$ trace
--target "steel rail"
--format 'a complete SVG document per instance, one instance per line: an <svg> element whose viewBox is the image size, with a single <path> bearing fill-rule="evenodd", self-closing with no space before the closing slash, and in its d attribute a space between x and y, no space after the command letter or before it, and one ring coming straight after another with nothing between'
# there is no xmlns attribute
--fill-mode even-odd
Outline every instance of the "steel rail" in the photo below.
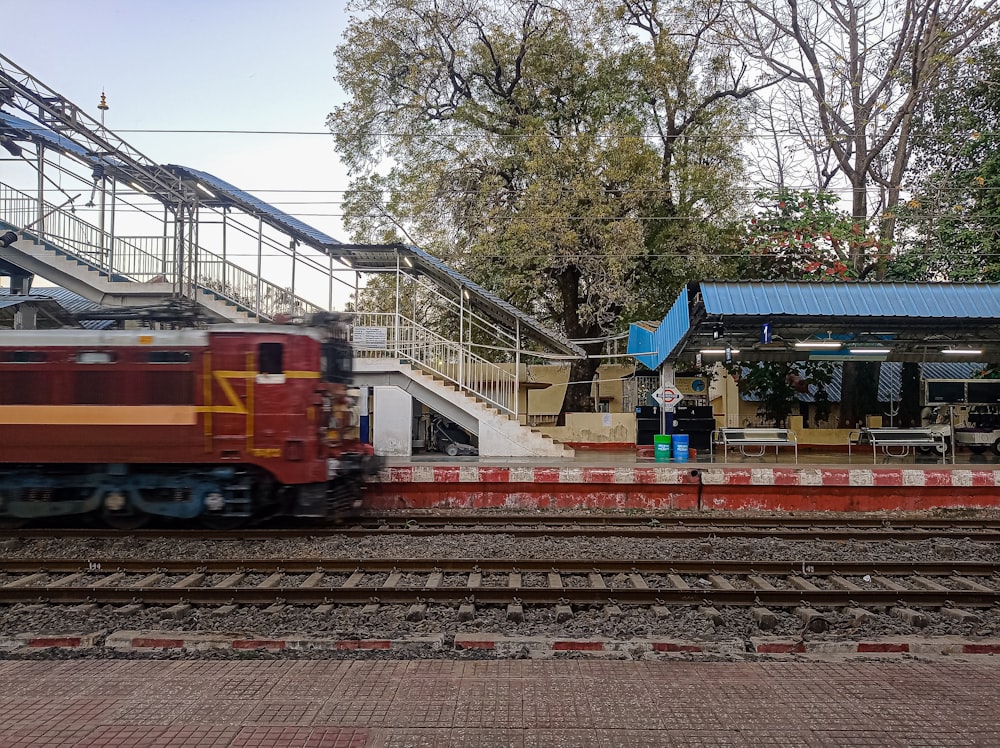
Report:
<svg viewBox="0 0 1000 748"><path fill-rule="evenodd" d="M560 512L544 514L469 513L437 515L408 513L404 514L390 513L361 518L354 524L369 526L415 523L421 526L434 526L454 524L503 525L569 524L631 526L639 525L694 526L773 527L804 528L824 527L835 528L851 527L864 528L930 528L935 529L968 528L1000 530L1000 519L969 517L944 518L894 514L891 519L884 516L838 514L835 518L828 516L758 516L707 515L703 513L681 512L666 514L629 514Z"/></svg>
<svg viewBox="0 0 1000 748"><path fill-rule="evenodd" d="M821 576L835 574L851 576L871 575L894 576L924 575L1000 576L1000 564L991 562L961 561L848 561L803 559L795 561L688 559L546 559L432 558L367 558L185 559L125 559L96 557L91 559L47 558L0 559L0 572L5 573L169 573L285 573L292 574L369 572L380 573L399 571L406 573L536 573L585 574L593 573L704 574L750 575L755 574Z"/></svg>
<svg viewBox="0 0 1000 748"><path fill-rule="evenodd" d="M738 538L772 538L788 540L857 540L861 541L955 539L983 542L1000 542L1000 523L979 523L975 525L899 525L835 523L809 525L774 522L749 525L741 522L720 522L704 519L699 523L671 522L616 523L612 521L584 522L569 520L498 521L478 522L473 520L413 519L390 524L383 523L346 527L256 528L228 531L171 528L128 531L74 528L34 528L0 531L0 539L59 538L111 538L211 540L276 540L309 537L368 537L380 535L400 535L416 537L475 534L529 537L618 537L664 539Z"/></svg>
<svg viewBox="0 0 1000 748"><path fill-rule="evenodd" d="M555 604L699 605L795 607L800 606L839 607L847 606L990 607L1000 603L1000 591L960 590L848 590L754 589L750 590L612 587L600 588L486 587L353 587L349 588L283 587L182 588L118 587L33 587L0 588L0 603L121 604L166 605L188 604L213 605L225 604L270 605L277 603L299 605L339 604L451 604L474 603L501 605L513 603L547 605Z"/></svg>

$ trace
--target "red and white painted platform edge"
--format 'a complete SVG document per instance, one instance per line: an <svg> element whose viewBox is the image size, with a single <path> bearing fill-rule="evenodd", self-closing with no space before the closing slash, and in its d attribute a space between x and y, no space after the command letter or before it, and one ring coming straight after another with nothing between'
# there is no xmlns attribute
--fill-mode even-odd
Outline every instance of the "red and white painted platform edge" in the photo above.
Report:
<svg viewBox="0 0 1000 748"><path fill-rule="evenodd" d="M683 655L739 658L749 655L830 655L846 656L889 655L934 656L949 655L1000 655L1000 639L974 641L953 637L891 637L857 641L817 640L808 641L770 637L752 638L749 652L743 640L698 641L663 638L616 640L599 638L583 639L548 637L511 637L486 633L457 634L453 637L444 634L396 639L277 638L242 637L237 635L170 631L119 631L110 634L98 632L51 635L32 633L0 636L0 649L9 652L49 649L97 649L151 653L192 652L220 650L277 652L282 650L299 651L350 651L383 650L429 652L473 652L498 658L521 657L545 657L567 652L599 656L614 656L635 659L665 655Z"/></svg>
<svg viewBox="0 0 1000 748"><path fill-rule="evenodd" d="M691 463L684 467L636 466L597 467L563 466L519 466L507 467L470 465L462 466L416 465L386 467L380 473L380 483L385 484L524 484L685 485L700 484L706 486L895 487L928 487L959 488L1000 486L1000 469L941 467L918 468L893 466L758 466L703 466L697 463Z"/></svg>

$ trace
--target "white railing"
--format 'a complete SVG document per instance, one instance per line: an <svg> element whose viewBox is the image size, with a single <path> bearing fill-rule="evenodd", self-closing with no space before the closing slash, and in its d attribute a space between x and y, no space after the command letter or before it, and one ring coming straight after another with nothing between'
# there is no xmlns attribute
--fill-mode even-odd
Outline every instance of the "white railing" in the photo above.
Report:
<svg viewBox="0 0 1000 748"><path fill-rule="evenodd" d="M174 239L163 236L111 236L59 206L43 203L40 212L39 202L33 197L0 183L0 219L26 234L58 247L68 255L80 259L92 268L105 272L111 282L165 282L184 289L186 285L177 276L173 254ZM193 283L196 289L205 290L263 317L270 318L282 313L301 314L322 311L321 307L278 285L274 284L206 249L198 247L188 254L193 260Z"/></svg>
<svg viewBox="0 0 1000 748"><path fill-rule="evenodd" d="M474 354L458 342L449 340L404 316L387 313L359 313L355 315L353 336L355 356L361 358L392 358L407 362L435 376L453 384L462 391L513 416L517 416L517 378L514 372Z"/></svg>

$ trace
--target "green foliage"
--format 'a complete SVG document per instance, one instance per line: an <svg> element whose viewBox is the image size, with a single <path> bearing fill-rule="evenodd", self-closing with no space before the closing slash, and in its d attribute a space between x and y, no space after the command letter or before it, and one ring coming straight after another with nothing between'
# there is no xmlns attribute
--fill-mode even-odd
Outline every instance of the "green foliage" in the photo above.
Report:
<svg viewBox="0 0 1000 748"><path fill-rule="evenodd" d="M726 366L729 373L737 383L739 391L758 400L764 418L778 427L784 427L791 412L797 405L802 394L811 393L816 403L815 419L822 422L829 418L830 404L827 389L831 379L833 368L828 362L770 362L751 365L731 364Z"/></svg>
<svg viewBox="0 0 1000 748"><path fill-rule="evenodd" d="M915 125L919 145L914 158L917 167L910 181L913 196L900 210L903 250L888 271L893 278L911 280L1000 281L1000 104L1000 46L995 42L980 48L949 66L939 88L921 111Z"/></svg>
<svg viewBox="0 0 1000 748"><path fill-rule="evenodd" d="M379 0L349 26L345 44L337 49L338 79L351 98L329 117L338 149L356 177L345 205L346 221L357 241L379 241L404 231L411 241L450 261L492 290L577 338L620 330L621 318L634 319L697 274L722 275L716 255L743 171L737 143L744 129L733 101L739 91L718 92L727 79L725 48L708 48L694 31L714 21L710 6L601 8L595 13L521 0L505 5L470 5L462 1ZM658 31L645 39L634 31L654 22ZM731 137L716 137L725 128Z"/></svg>
<svg viewBox="0 0 1000 748"><path fill-rule="evenodd" d="M464 0L378 0L364 4L365 17L354 17L337 52L337 78L350 99L328 117L337 148L354 177L345 202L345 222L357 242L374 242L403 237L440 257L514 305L559 328L570 338L596 338L620 330L624 320L660 315L682 283L704 274L723 275L719 246L736 232L729 228L742 171L738 140L745 131L735 101L749 94L729 72L727 49L704 44L718 18L711 2L681 6L589 7L518 0L503 4L472 4ZM573 380L589 380L596 358L573 370Z"/></svg>

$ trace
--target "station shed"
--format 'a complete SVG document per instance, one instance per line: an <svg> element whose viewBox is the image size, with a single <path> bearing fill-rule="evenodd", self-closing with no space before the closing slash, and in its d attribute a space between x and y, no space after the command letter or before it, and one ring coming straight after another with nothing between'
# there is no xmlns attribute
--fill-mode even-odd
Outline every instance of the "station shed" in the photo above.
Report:
<svg viewBox="0 0 1000 748"><path fill-rule="evenodd" d="M630 326L628 350L640 363L660 374L661 385L669 390L679 361L700 364L776 361L881 362L976 362L1000 360L1000 284L918 283L880 282L863 283L772 281L706 281L687 284L659 325L639 323ZM663 418L663 432L669 433L670 419ZM663 410L671 411L671 402Z"/></svg>

